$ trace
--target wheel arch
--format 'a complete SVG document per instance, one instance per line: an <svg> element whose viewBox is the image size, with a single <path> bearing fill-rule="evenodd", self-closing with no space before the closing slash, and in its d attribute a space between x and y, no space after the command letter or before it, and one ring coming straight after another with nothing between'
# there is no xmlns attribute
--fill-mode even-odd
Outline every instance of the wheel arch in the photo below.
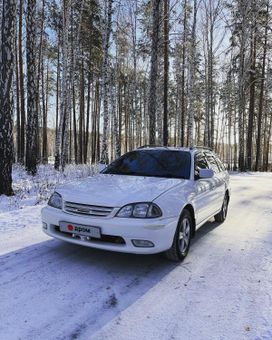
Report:
<svg viewBox="0 0 272 340"><path fill-rule="evenodd" d="M196 227L195 212L194 208L192 204L189 203L185 205L182 210L180 214L179 222L180 220L180 219L184 210L190 211L189 212L192 218L193 224L192 238L193 237L195 236Z"/></svg>

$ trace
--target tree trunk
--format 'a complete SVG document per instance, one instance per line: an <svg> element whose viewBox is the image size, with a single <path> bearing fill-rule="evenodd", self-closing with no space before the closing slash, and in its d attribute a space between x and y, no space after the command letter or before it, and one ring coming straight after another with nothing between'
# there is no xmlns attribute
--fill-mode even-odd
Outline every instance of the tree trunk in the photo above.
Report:
<svg viewBox="0 0 272 340"><path fill-rule="evenodd" d="M247 169L250 170L252 169L252 152L253 130L254 117L255 105L255 87L256 59L256 26L252 29L251 44L251 56L250 75L249 79L250 85L250 95L249 104L248 117L247 138Z"/></svg>
<svg viewBox="0 0 272 340"><path fill-rule="evenodd" d="M68 50L68 46L69 42L68 38L68 34L70 23L70 0L63 0L62 9L62 16L63 20L62 35L63 35L62 40L62 83L61 100L59 126L59 131L57 137L55 149L55 167L57 170L61 164L62 171L63 171L67 162L68 156L68 131L70 115L70 96L69 85L70 81L68 71L68 64L69 66L68 57L69 59Z"/></svg>
<svg viewBox="0 0 272 340"><path fill-rule="evenodd" d="M234 153L233 162L233 166L232 170L235 171L237 170L237 157L238 159L237 154L237 111L235 106L234 111L234 129L233 127L234 133Z"/></svg>
<svg viewBox="0 0 272 340"><path fill-rule="evenodd" d="M261 83L260 87L259 104L258 118L257 125L257 133L256 150L256 154L255 171L258 171L260 166L259 165L260 159L261 159L260 155L261 151L261 135L263 114L264 98L264 91L265 77L266 63L267 47L268 31L269 9L269 4L267 4L266 21L264 42L263 53L262 62Z"/></svg>
<svg viewBox="0 0 272 340"><path fill-rule="evenodd" d="M238 90L239 88L238 97L238 117L239 139L239 157L238 162L240 171L245 171L245 111L245 57L247 37L248 25L248 19L249 5L246 1L242 1L238 9L240 12L242 17L241 20L241 28L239 50L240 60L239 64L238 83Z"/></svg>
<svg viewBox="0 0 272 340"><path fill-rule="evenodd" d="M188 110L188 134L187 145L189 146L193 146L193 129L194 125L195 95L195 82L196 60L196 30L197 8L197 0L194 0L193 13L193 21L191 37L191 45L189 71L189 78L188 101L189 105Z"/></svg>
<svg viewBox="0 0 272 340"><path fill-rule="evenodd" d="M16 88L16 137L17 136L16 141L17 151L16 149L17 158L17 162L20 162L21 141L21 125L20 106L20 95L19 78L19 74L18 55L18 44L17 33L17 29L15 28L16 31L14 35L15 36L14 43L15 49L14 53L15 57L15 72L16 76L15 80Z"/></svg>
<svg viewBox="0 0 272 340"><path fill-rule="evenodd" d="M46 78L46 84L44 84L44 73L43 71L42 79L42 83L43 111L43 117L42 121L43 121L42 141L42 160L43 164L47 164L48 162L48 152L47 141L48 143L47 136L47 124L48 100L48 86L49 80L49 64L48 66L49 61L47 59Z"/></svg>
<svg viewBox="0 0 272 340"><path fill-rule="evenodd" d="M37 85L36 62L36 0L28 0L27 7L27 35L26 48L27 70L27 123L26 146L26 167L27 171L33 175L35 175L37 170L37 164L38 148L37 144L38 128L37 95Z"/></svg>
<svg viewBox="0 0 272 340"><path fill-rule="evenodd" d="M78 139L79 153L78 157L78 161L81 165L83 162L83 135L84 131L83 127L84 115L84 103L84 93L85 89L84 84L84 75L83 64L82 62L80 69L80 90L79 97L80 95L79 108L79 122Z"/></svg>
<svg viewBox="0 0 272 340"><path fill-rule="evenodd" d="M23 39L22 35L23 23L23 9L24 1L20 0L19 7L19 13L18 34L18 58L19 70L19 74L20 102L20 112L21 116L20 133L20 153L19 162L23 164L24 164L25 160L25 98L24 77L24 69L23 56L22 43Z"/></svg>
<svg viewBox="0 0 272 340"><path fill-rule="evenodd" d="M58 137L59 139L58 135L59 131L58 132L59 122L59 94L60 70L60 39L61 31L59 26L58 31L58 43L57 62L57 70L56 89L56 113L55 132L55 148L56 148ZM59 163L55 161L55 167L56 169L56 164ZM55 156L57 154L55 149ZM57 168L58 170L58 165Z"/></svg>
<svg viewBox="0 0 272 340"><path fill-rule="evenodd" d="M44 70L43 67L44 60L43 54L44 56L44 30L45 10L45 0L42 0L41 3L42 3L41 8L41 12L40 16L38 16L39 21L36 27L39 27L40 30L39 35L39 42L37 50L38 50L37 73L37 77L36 86L37 84L36 92L37 98L36 96L37 104L36 103L38 119L37 122L37 160L39 163L42 159L42 153L40 133L39 121L42 121L42 111L43 101L42 103L43 98L40 97L40 92L42 96L42 92L43 90L41 87L41 91L40 90L40 85L42 85L43 79L42 80ZM38 29L36 29L37 33Z"/></svg>
<svg viewBox="0 0 272 340"><path fill-rule="evenodd" d="M77 131L76 113L76 104L75 91L75 87L76 86L72 85L72 102L73 120L73 132L74 150L74 158L75 164L78 164L78 148Z"/></svg>
<svg viewBox="0 0 272 340"><path fill-rule="evenodd" d="M163 145L166 146L168 145L168 98L169 66L169 0L164 0L164 88L163 109Z"/></svg>
<svg viewBox="0 0 272 340"><path fill-rule="evenodd" d="M87 98L86 121L85 139L84 150L84 163L86 164L88 161L88 153L89 135L90 116L91 104L91 75L89 71L88 76L88 81Z"/></svg>
<svg viewBox="0 0 272 340"><path fill-rule="evenodd" d="M185 142L185 126L186 106L186 101L185 94L186 96L185 85L185 76L186 58L186 54L187 48L186 50L187 36L187 0L185 0L184 3L183 10L184 14L183 23L183 29L182 50L182 64L181 69L182 67L181 74L181 125L180 130L181 128L181 133L180 140L181 146L184 146Z"/></svg>
<svg viewBox="0 0 272 340"><path fill-rule="evenodd" d="M149 144L153 146L156 142L156 120L157 98L157 90L158 68L159 41L160 16L160 10L161 0L152 0L152 38L151 61L150 79L149 100L148 104L149 124Z"/></svg>
<svg viewBox="0 0 272 340"><path fill-rule="evenodd" d="M102 73L103 105L103 137L102 141L101 162L107 164L109 160L108 150L109 128L109 111L108 107L109 87L109 75L108 77L109 69L109 57L110 39L112 23L112 4L113 0L107 0L107 7L105 11L106 23L105 31L103 39L104 51L103 64L102 69Z"/></svg>
<svg viewBox="0 0 272 340"><path fill-rule="evenodd" d="M0 67L0 195L4 194L9 196L13 194L12 185L12 171L13 149L13 141L12 128L13 124L12 119L12 100L11 98L12 84L14 60L14 51L13 46L14 40L16 8L15 0L3 0L2 10L1 31Z"/></svg>

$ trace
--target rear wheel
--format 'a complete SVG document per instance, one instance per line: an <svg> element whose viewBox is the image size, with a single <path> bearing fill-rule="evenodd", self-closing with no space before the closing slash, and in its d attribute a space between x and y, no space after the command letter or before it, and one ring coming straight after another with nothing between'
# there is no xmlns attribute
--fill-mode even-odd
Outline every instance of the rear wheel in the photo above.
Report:
<svg viewBox="0 0 272 340"><path fill-rule="evenodd" d="M183 210L180 220L178 224L174 238L173 243L170 249L165 252L166 257L171 260L174 261L179 262L181 261L187 256L190 246L193 224L191 215L189 211L185 209Z"/></svg>
<svg viewBox="0 0 272 340"><path fill-rule="evenodd" d="M228 206L229 200L228 194L226 192L224 199L221 210L219 213L214 216L216 222L224 222L226 218L228 210Z"/></svg>

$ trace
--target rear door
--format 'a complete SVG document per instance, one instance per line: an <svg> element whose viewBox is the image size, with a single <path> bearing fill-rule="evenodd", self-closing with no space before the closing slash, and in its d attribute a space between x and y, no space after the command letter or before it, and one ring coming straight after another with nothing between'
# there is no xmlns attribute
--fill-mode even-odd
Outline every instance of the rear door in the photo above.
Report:
<svg viewBox="0 0 272 340"><path fill-rule="evenodd" d="M212 189L214 193L213 198L214 196L213 205L213 212L215 212L221 209L223 201L225 190L225 175L223 171L221 170L223 170L219 164L216 159L216 156L211 152L209 152L205 151L204 153L208 162L209 166L209 168L213 169L214 173L214 177L210 180L212 180Z"/></svg>
<svg viewBox="0 0 272 340"><path fill-rule="evenodd" d="M223 163L220 159L215 153L214 156L220 169L220 175L222 180L223 180L224 185L223 198L224 196L226 191L229 185L229 174L226 168Z"/></svg>

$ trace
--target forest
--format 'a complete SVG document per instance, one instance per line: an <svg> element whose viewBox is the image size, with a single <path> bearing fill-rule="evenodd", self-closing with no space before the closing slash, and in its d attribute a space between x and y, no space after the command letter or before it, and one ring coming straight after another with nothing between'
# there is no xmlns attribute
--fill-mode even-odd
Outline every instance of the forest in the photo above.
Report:
<svg viewBox="0 0 272 340"><path fill-rule="evenodd" d="M126 152L143 145L184 146L203 145L214 149L221 157L229 170L250 171L271 171L272 155L272 58L271 5L269 0L40 0L0 0L0 194L12 195L12 167L14 163L21 163L30 174L36 174L38 164L53 163L55 168L61 171L70 163L81 164L107 163Z"/></svg>

